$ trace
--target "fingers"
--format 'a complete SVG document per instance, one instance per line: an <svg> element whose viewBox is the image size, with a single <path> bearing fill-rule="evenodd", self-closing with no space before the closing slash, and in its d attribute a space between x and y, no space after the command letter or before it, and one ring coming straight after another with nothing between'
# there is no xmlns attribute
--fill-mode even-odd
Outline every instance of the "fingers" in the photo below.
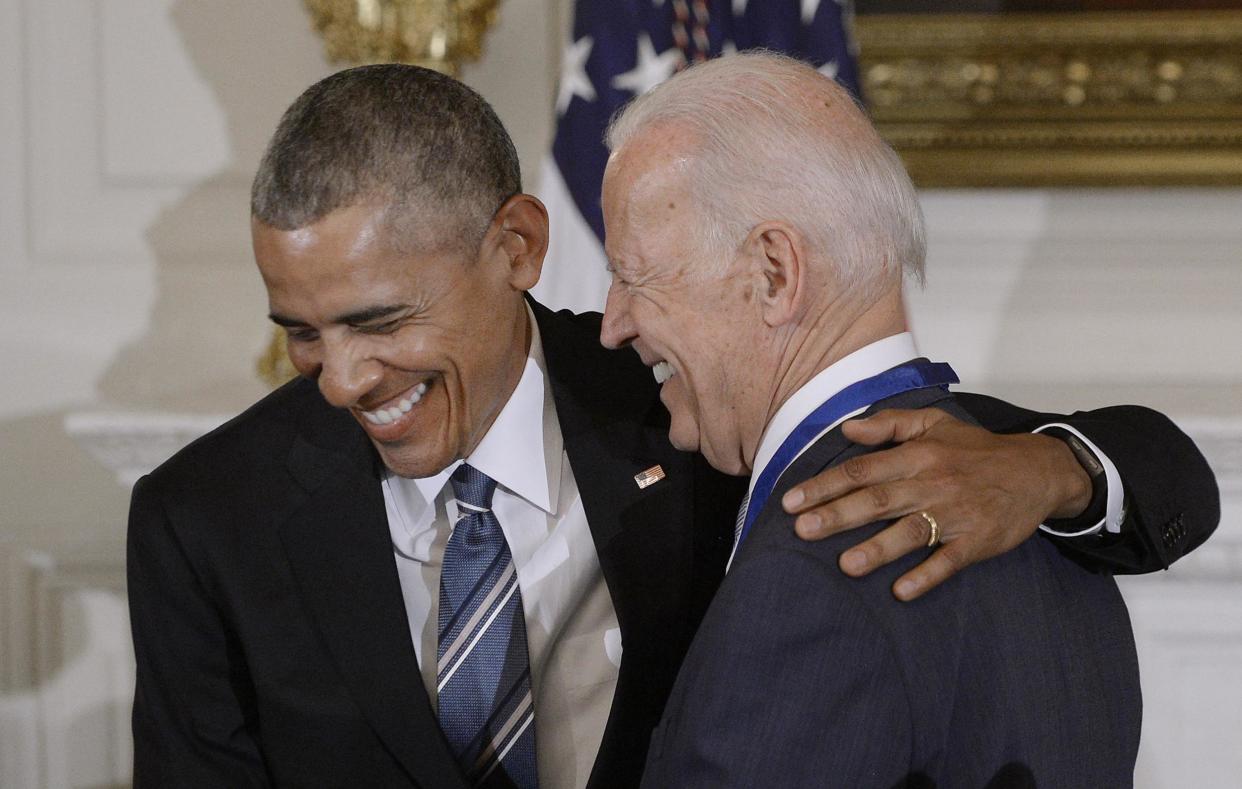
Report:
<svg viewBox="0 0 1242 789"><path fill-rule="evenodd" d="M932 495L926 484L915 480L899 480L874 484L839 497L830 503L801 514L795 521L795 532L804 540L819 540L841 531L907 514L914 508L917 502L925 501ZM924 527L927 523L920 518ZM928 538L924 534L923 543Z"/></svg>
<svg viewBox="0 0 1242 789"><path fill-rule="evenodd" d="M909 601L920 597L975 561L970 552L970 541L965 538L944 544L926 560L899 578L893 586L893 595L902 601Z"/></svg>
<svg viewBox="0 0 1242 789"><path fill-rule="evenodd" d="M865 419L853 420L843 423L842 429L845 436L853 442L868 445L908 441L923 435L935 425L947 420L956 420L944 411L934 408L927 408L918 410L896 409L889 409L881 411Z"/></svg>
<svg viewBox="0 0 1242 789"><path fill-rule="evenodd" d="M844 572L855 577L862 576L915 550L927 547L930 535L930 524L921 515L914 513L901 518L860 544L844 552L839 559L839 565Z"/></svg>
<svg viewBox="0 0 1242 789"><path fill-rule="evenodd" d="M789 490L782 499L782 505L789 514L797 514L814 508L831 506L836 499L855 491L908 479L924 469L928 461L926 448L917 446L901 446L890 449L853 457L840 464L827 469ZM839 521L839 514L823 510L820 514L825 522ZM858 521L853 525L861 525L871 521Z"/></svg>
<svg viewBox="0 0 1242 789"><path fill-rule="evenodd" d="M927 547L930 531L928 522L918 514L912 514L897 521L864 542L843 553L838 564L846 574L856 577L864 575L913 551ZM924 561L898 579L893 586L894 596L903 601L909 601L923 595L975 561L972 550L973 540L972 535L964 535L960 538L944 543Z"/></svg>
<svg viewBox="0 0 1242 789"><path fill-rule="evenodd" d="M934 462L927 442L916 442L853 458L837 466L830 468L790 489L781 500L785 510L791 514L797 514L828 503L844 494L872 485L909 478L925 470ZM922 436L936 425L958 421L941 410L931 408L919 410L885 410L865 420L846 422L844 428L849 439L867 445L908 441ZM832 513L821 513L826 523L833 520Z"/></svg>

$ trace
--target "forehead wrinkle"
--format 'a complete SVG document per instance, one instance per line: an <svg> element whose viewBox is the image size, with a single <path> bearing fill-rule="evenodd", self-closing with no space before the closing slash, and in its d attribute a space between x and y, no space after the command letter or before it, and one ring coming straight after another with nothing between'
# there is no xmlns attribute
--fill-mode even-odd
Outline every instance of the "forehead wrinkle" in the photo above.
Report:
<svg viewBox="0 0 1242 789"><path fill-rule="evenodd" d="M662 161L644 161L637 164L626 180L623 208L629 222L645 231L653 230L652 224L657 223L662 226L669 220L684 214L690 210L690 186L687 172L689 157L681 156Z"/></svg>
<svg viewBox="0 0 1242 789"><path fill-rule="evenodd" d="M660 264L682 264L687 251L684 240L690 223L694 221L689 175L694 160L688 130L682 125L662 121L642 130L629 141L611 154L605 175L604 200L608 217L605 250L614 268L631 272L638 271L646 278L668 273L681 267Z"/></svg>
<svg viewBox="0 0 1242 789"><path fill-rule="evenodd" d="M408 304L393 304L389 305L377 305L362 308L332 317L331 322L337 324L361 324L392 316L409 308Z"/></svg>

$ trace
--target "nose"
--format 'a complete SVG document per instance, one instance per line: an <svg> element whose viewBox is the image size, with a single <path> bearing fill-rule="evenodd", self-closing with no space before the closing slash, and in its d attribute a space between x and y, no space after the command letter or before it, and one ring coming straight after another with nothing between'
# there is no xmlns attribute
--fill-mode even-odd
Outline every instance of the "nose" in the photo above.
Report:
<svg viewBox="0 0 1242 789"><path fill-rule="evenodd" d="M319 387L324 397L331 405L341 408L353 407L382 380L384 366L377 360L345 344L326 344L318 381Z"/></svg>
<svg viewBox="0 0 1242 789"><path fill-rule="evenodd" d="M630 316L628 296L621 287L614 282L609 288L601 327L600 343L609 349L623 348L635 339L636 333Z"/></svg>

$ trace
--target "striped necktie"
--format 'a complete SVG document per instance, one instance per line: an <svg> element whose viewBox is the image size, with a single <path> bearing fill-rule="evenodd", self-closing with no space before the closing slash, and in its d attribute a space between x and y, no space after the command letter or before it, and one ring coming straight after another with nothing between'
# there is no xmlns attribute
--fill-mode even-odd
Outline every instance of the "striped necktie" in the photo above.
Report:
<svg viewBox="0 0 1242 789"><path fill-rule="evenodd" d="M471 786L531 789L538 787L530 671L521 595L509 547L490 505L497 482L466 463L461 465L450 478L460 515L445 549L440 590L437 694L440 725Z"/></svg>
<svg viewBox="0 0 1242 789"><path fill-rule="evenodd" d="M748 490L740 505L737 514L735 524L732 547L725 569L727 574L735 557L740 541L744 527L751 494Z"/></svg>

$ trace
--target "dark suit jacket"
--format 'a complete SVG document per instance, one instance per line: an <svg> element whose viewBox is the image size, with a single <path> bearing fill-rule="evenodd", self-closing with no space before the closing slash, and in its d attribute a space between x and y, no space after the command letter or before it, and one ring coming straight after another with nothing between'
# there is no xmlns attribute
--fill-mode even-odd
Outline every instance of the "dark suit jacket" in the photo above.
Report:
<svg viewBox="0 0 1242 789"><path fill-rule="evenodd" d="M377 455L350 416L327 405L311 381L290 383L218 430L189 446L134 488L127 573L138 670L134 713L136 786L279 785L464 787L428 703L409 633L382 500ZM720 578L731 541L731 524L746 481L715 474L699 456L674 451L667 442L668 420L650 373L632 352L608 352L598 344L598 316L555 315L536 305L560 426L620 625L624 650L615 697L591 784L603 786L637 783L649 739L686 648ZM639 491L633 476L659 463L667 479Z"/></svg>
<svg viewBox="0 0 1242 789"><path fill-rule="evenodd" d="M846 577L837 569L837 556L860 538L856 533L809 544L798 539L778 500L792 483L864 451L833 430L805 452L784 475L740 549L693 642L651 745L643 787L805 786L824 787L1118 787L1130 785L1139 741L1141 706L1137 660L1126 608L1111 576L1064 561L1047 540L1029 540L1010 554L970 567L914 603L899 603L889 592L895 579L928 554L923 550L859 580ZM930 389L903 394L880 405L912 408L933 405L965 417L946 392Z"/></svg>
<svg viewBox="0 0 1242 789"><path fill-rule="evenodd" d="M344 785L449 787L462 785L430 709L409 637L378 478L381 469L367 438L348 415L326 405L312 382L294 381L180 453L134 487L129 536L129 594L138 670L134 714L136 786ZM554 314L534 303L561 427L622 633L624 651L614 702L591 781L593 787L634 785L678 667L723 572L735 513L745 482L714 473L698 456L676 452L667 443L668 418L651 375L631 351L609 352L598 346L599 315ZM1109 453L1126 480L1137 479L1161 504L1132 507L1133 533L1128 541L1099 549L1094 561L1130 562L1154 570L1209 534L1219 517L1214 487L1205 501L1185 479L1160 473L1184 463L1186 479L1212 478L1188 439L1156 413L1124 409L1104 419L1078 414L1071 420ZM983 398L976 401L995 429L1023 430L1054 419ZM1182 513L1187 537L1167 554L1155 553L1151 526L1167 511ZM1109 431L1125 436L1132 425L1165 444L1168 455L1137 451ZM660 463L668 478L640 492L632 475Z"/></svg>

